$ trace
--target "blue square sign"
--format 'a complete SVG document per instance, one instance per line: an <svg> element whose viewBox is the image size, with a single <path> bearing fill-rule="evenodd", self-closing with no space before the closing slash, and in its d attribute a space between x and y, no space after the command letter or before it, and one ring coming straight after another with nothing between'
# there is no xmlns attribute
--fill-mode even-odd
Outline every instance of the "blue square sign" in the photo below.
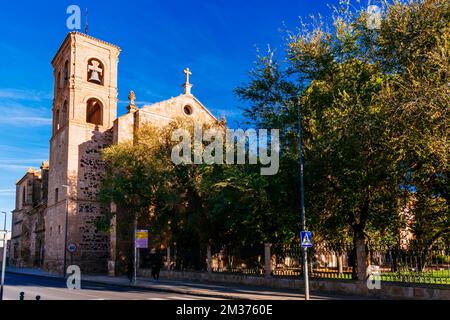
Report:
<svg viewBox="0 0 450 320"><path fill-rule="evenodd" d="M301 231L301 246L306 248L311 247L313 246L312 241L312 233L309 231Z"/></svg>

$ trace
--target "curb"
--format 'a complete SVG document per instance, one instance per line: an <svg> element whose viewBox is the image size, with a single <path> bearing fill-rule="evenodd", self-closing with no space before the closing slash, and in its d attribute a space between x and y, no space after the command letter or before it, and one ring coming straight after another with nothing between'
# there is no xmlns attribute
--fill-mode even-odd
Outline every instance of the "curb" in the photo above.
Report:
<svg viewBox="0 0 450 320"><path fill-rule="evenodd" d="M120 287L131 288L135 288L158 292L164 292L180 294L196 296L211 297L226 299L237 300L245 300L240 297L236 296L231 296L223 294L202 293L197 291L193 291L185 290L187 291L167 288L148 287L140 285L124 284L115 283L111 283L103 281L82 279L82 281L90 283L100 284Z"/></svg>
<svg viewBox="0 0 450 320"><path fill-rule="evenodd" d="M44 278L59 279L66 279L62 276L56 275L50 275L52 274L47 275L37 274L14 271L11 271L7 269L5 272L7 274L14 274L27 276L31 276Z"/></svg>
<svg viewBox="0 0 450 320"><path fill-rule="evenodd" d="M250 300L248 299L244 299L241 297L230 295L222 294L202 293L197 291L183 290L179 290L167 288L168 289L153 287L149 287L141 285L137 285L116 283L112 283L105 281L85 279L82 278L81 281L87 283L99 284L103 285L107 285L115 287L135 288L156 292L164 292L187 295L207 297L211 297L223 299L236 300ZM39 274L27 273L6 270L6 273L26 276L30 276L51 279L55 279L62 280L66 279L62 276L56 275L43 275Z"/></svg>

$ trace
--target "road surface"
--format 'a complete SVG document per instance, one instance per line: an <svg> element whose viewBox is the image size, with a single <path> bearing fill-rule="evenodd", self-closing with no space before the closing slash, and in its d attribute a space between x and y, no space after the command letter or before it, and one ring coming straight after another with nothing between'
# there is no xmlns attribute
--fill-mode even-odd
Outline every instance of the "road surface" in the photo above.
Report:
<svg viewBox="0 0 450 320"><path fill-rule="evenodd" d="M20 291L25 293L25 300L34 300L37 295L41 296L41 300L218 300L217 298L171 293L152 291L141 289L82 282L80 290L68 290L64 279L39 277L40 276L22 275L7 273L5 279L5 285L4 300L19 300Z"/></svg>

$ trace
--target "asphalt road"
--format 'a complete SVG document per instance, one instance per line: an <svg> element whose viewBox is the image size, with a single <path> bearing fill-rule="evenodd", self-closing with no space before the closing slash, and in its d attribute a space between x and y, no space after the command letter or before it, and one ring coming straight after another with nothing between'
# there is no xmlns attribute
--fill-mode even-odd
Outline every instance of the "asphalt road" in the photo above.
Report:
<svg viewBox="0 0 450 320"><path fill-rule="evenodd" d="M162 292L151 291L139 289L82 282L80 290L68 290L64 279L59 279L25 275L11 274L7 273L5 279L5 283L4 300L19 300L20 291L25 293L25 300L34 300L37 295L41 296L41 300L219 300L214 298Z"/></svg>

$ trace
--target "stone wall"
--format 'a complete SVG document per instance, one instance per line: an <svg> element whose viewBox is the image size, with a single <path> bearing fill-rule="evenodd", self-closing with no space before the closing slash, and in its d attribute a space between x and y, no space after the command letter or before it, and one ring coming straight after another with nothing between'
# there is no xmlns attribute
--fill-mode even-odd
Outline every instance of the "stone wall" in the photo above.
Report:
<svg viewBox="0 0 450 320"><path fill-rule="evenodd" d="M40 172L30 168L22 179L19 180L16 185L16 207L13 212L12 241L12 247L11 264L20 267L37 267L41 266L42 260L42 256L39 251L40 245L44 241L43 232L45 230L44 223L44 213L46 205L47 181L48 168L46 163L42 163Z"/></svg>
<svg viewBox="0 0 450 320"><path fill-rule="evenodd" d="M383 283L381 285L381 289L368 290L366 282L349 280L310 280L310 290L312 294L316 293L337 294L355 296L364 296L368 298L401 299L422 299L445 300L450 300L450 286L436 285L432 285ZM189 280L193 281L230 284L236 284L254 286L278 289L286 289L304 291L304 284L303 280L295 279L285 279L269 277L255 277L235 274L196 272L161 271L160 278L174 280ZM139 270L139 275L150 278L150 269Z"/></svg>
<svg viewBox="0 0 450 320"><path fill-rule="evenodd" d="M102 150L112 144L113 135L111 130L103 132L93 131L91 139L79 146L79 162L77 187L77 211L76 222L77 228L74 235L72 232L71 238L76 240L78 248L75 259L84 272L106 272L109 255L109 235L97 230L96 223L101 214L102 207L98 201L101 181L105 171L105 164L101 157Z"/></svg>

